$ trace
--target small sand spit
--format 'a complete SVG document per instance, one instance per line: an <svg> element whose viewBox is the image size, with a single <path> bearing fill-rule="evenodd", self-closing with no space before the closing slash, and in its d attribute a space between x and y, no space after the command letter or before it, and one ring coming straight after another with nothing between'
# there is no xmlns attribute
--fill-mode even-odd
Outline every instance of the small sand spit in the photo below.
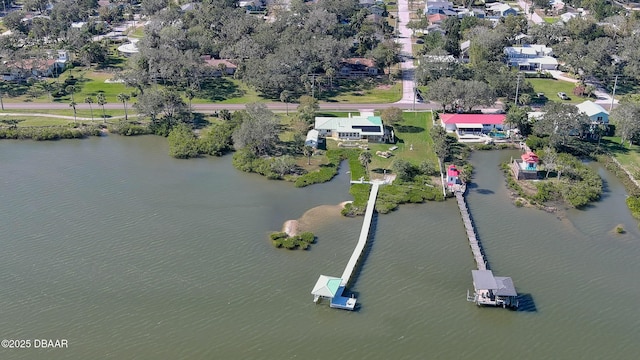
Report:
<svg viewBox="0 0 640 360"><path fill-rule="evenodd" d="M351 203L353 201L346 201L336 205L323 205L312 208L307 211L297 220L287 220L283 225L282 231L286 233L290 236L295 236L305 231L309 231L313 230L314 226L334 217L341 216L341 211L347 203Z"/></svg>

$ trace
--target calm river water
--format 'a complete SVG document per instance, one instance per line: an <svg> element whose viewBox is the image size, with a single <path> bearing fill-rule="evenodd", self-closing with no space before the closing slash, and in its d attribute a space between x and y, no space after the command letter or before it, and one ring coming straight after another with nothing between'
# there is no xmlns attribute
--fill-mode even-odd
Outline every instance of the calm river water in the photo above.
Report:
<svg viewBox="0 0 640 360"><path fill-rule="evenodd" d="M352 312L330 309L326 304L314 305L310 292L319 274L340 276L355 245L363 218L343 218L329 208L315 212L312 229L319 239L309 252L273 249L267 235L311 208L349 200L347 175L343 173L332 182L303 189L235 171L229 157L183 161L169 158L165 139L156 137L128 138L113 136L107 138L56 142L0 141L0 336L9 339L68 339L68 349L0 349L0 359L497 359L636 359L640 350L640 281L640 233L624 204L625 191L617 180L601 169L607 190L602 201L585 211L570 210L563 216L512 206L497 164L514 153L506 152L481 152L472 156L477 172L467 198L490 264L496 275L511 276L519 292L526 295L526 312L476 307L465 299L474 264L455 202L403 206L399 211L375 218L375 236L353 289L358 295L361 311ZM629 232L618 236L612 229L621 223Z"/></svg>

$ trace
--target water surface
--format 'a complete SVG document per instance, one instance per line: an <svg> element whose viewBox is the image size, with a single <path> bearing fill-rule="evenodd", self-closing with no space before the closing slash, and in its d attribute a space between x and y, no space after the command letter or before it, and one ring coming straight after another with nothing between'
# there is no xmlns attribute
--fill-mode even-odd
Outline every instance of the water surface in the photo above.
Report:
<svg viewBox="0 0 640 360"><path fill-rule="evenodd" d="M0 141L0 289L0 327L4 338L68 338L70 348L55 350L0 350L1 359L323 359L328 358L413 359L438 358L485 359L512 357L528 359L632 359L640 352L637 331L640 325L639 245L640 234L624 203L625 191L618 181L595 164L607 183L603 200L587 210L568 210L565 216L512 206L497 163L510 157L510 152L481 152L472 156L477 172L468 195L469 207L495 274L513 277L517 289L531 300L526 311L480 308L464 300L474 264L455 201L403 206L398 212L374 217L374 237L353 289L362 305L358 312L334 310L325 305L314 305L310 292L319 274L340 276L357 240L362 218L346 218L320 211L312 229L319 238L310 251L290 251L272 248L267 234L280 229L284 221L298 218L309 209L350 199L345 171L333 182L303 189L234 170L229 157L183 161L169 158L165 139L154 137L128 138L113 136L107 138L43 143ZM620 236L611 230L621 223L629 232Z"/></svg>

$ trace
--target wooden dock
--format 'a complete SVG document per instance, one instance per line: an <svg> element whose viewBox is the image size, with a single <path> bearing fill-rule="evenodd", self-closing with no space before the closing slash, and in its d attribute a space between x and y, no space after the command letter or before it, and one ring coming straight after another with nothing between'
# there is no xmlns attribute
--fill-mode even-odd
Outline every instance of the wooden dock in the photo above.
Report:
<svg viewBox="0 0 640 360"><path fill-rule="evenodd" d="M456 190L455 194L457 202L465 228L470 246L475 260L477 265L477 270L487 270L487 262L481 248L480 242L478 241L475 230L471 221L470 217L464 196L464 189Z"/></svg>
<svg viewBox="0 0 640 360"><path fill-rule="evenodd" d="M312 294L316 303L322 298L330 298L330 307L335 308L349 310L354 310L357 300L354 296L349 297L343 296L343 292L350 282L353 274L363 253L368 239L376 201L380 185L386 183L386 182L371 182L372 186L366 208L362 228L356 246L340 278L329 277L322 274L313 289ZM340 281L338 286L337 280Z"/></svg>
<svg viewBox="0 0 640 360"><path fill-rule="evenodd" d="M472 271L474 290L473 296L467 293L467 300L483 306L499 306L517 309L519 303L518 296L511 278L507 277L494 276L492 271L488 269L488 264L482 250L481 245L477 237L466 203L464 195L466 190L466 186L457 187L454 192L461 215L465 228L470 246L478 269Z"/></svg>
<svg viewBox="0 0 640 360"><path fill-rule="evenodd" d="M341 277L342 281L340 285L346 287L349 282L366 245L369 235L375 204L380 184L376 183L373 183L367 205L361 230L357 244L345 268Z"/></svg>

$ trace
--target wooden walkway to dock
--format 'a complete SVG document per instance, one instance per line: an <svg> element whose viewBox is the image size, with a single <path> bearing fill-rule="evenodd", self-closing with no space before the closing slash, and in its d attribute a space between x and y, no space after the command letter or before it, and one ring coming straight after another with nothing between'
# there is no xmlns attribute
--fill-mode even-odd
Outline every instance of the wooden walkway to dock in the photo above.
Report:
<svg viewBox="0 0 640 360"><path fill-rule="evenodd" d="M487 270L487 262L483 253L482 252L481 246L478 240L472 223L470 217L464 196L464 191L455 191L456 200L460 211L465 228L473 255L477 265L477 270Z"/></svg>
<svg viewBox="0 0 640 360"><path fill-rule="evenodd" d="M372 186L365 213L363 223L357 244L347 264L341 277L342 281L340 285L345 287L348 284L366 245L369 235L375 204L380 184L378 183L372 183Z"/></svg>
<svg viewBox="0 0 640 360"><path fill-rule="evenodd" d="M353 274L363 253L369 238L370 229L376 201L380 185L388 183L388 179L384 181L380 181L370 182L372 185L365 212L362 228L355 248L343 272L342 276L338 278L321 275L311 293L314 295L314 302L318 302L322 298L330 298L330 307L335 308L349 310L354 310L357 300L353 295L350 297L343 296L343 292L350 282ZM364 181L360 183L368 183Z"/></svg>

